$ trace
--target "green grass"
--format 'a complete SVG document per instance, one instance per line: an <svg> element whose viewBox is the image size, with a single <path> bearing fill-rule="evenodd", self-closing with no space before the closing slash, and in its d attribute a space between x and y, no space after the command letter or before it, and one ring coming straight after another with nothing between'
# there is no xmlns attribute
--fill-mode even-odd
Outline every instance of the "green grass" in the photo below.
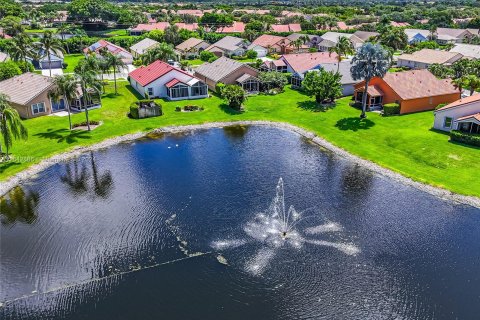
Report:
<svg viewBox="0 0 480 320"><path fill-rule="evenodd" d="M108 36L127 36L128 34L127 30L125 29L116 29L118 30L113 30L108 32L108 33L105 34Z"/></svg>
<svg viewBox="0 0 480 320"><path fill-rule="evenodd" d="M67 68L65 70L64 68L64 73L73 73L74 71L74 69L78 64L80 60L84 59L84 55L82 54L65 54L64 57L64 62L68 64Z"/></svg>
<svg viewBox="0 0 480 320"><path fill-rule="evenodd" d="M57 30L57 28L47 28L43 29L26 29L25 32L28 33L43 33L48 30L54 32L58 31Z"/></svg>
<svg viewBox="0 0 480 320"><path fill-rule="evenodd" d="M433 117L432 111L401 116L385 117L370 112L366 120L359 120L359 111L349 106L349 97L338 100L336 107L326 110L318 110L312 99L287 87L286 92L276 96L251 96L245 104L246 111L240 114L230 109L217 97L192 101L162 102L164 115L160 117L138 120L130 119L126 116L130 103L138 99L125 82L119 82L119 96L112 94L112 84L108 87L103 99L103 108L89 112L91 120L104 120L103 125L91 132L79 131L68 132L68 121L66 117L47 116L24 121L29 130L29 138L26 142L16 141L12 150L15 156L29 160L25 162L15 160L0 165L0 179L4 179L51 155L71 149L76 146L93 144L108 138L129 133L148 131L162 126L196 124L217 121L256 120L267 120L290 123L314 132L320 136L354 154L372 161L419 181L446 188L457 193L480 196L480 180L476 177L480 169L479 155L480 149L449 142L449 135L432 131ZM193 104L205 107L203 112L185 113L174 112L175 107ZM84 113L73 115L74 124L85 120Z"/></svg>
<svg viewBox="0 0 480 320"><path fill-rule="evenodd" d="M201 64L205 63L205 62L199 59L194 59L190 60L186 60L191 64L189 65L196 66L201 65Z"/></svg>

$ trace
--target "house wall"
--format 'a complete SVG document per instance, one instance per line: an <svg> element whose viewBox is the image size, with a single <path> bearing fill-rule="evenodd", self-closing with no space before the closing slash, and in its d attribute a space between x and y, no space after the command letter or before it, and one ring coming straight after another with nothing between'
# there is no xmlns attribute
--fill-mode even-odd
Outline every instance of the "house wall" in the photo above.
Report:
<svg viewBox="0 0 480 320"><path fill-rule="evenodd" d="M251 50L255 50L253 51L257 52L257 58L259 58L267 56L268 52L268 49L265 48L261 46L256 46Z"/></svg>
<svg viewBox="0 0 480 320"><path fill-rule="evenodd" d="M165 85L167 83L175 78L183 82L189 82L193 77L183 73L175 70L173 70L168 73L145 86L143 86L138 83L130 76L130 83L132 87L144 97L149 88L153 88L153 96L150 96L150 98L157 97L164 98L168 97L167 93L167 89Z"/></svg>
<svg viewBox="0 0 480 320"><path fill-rule="evenodd" d="M343 85L342 86L342 95L345 96L350 96L354 94L354 84L345 84Z"/></svg>
<svg viewBox="0 0 480 320"><path fill-rule="evenodd" d="M407 100L402 101L400 107L400 114L403 114L416 112L430 110L434 110L439 104L446 103L450 103L455 101L461 98L459 91L458 93L438 96L421 98L417 99Z"/></svg>
<svg viewBox="0 0 480 320"><path fill-rule="evenodd" d="M44 92L35 98L30 101L27 105L22 105L14 103L10 103L18 112L21 118L25 119L34 118L45 115L51 114L52 112L52 107L50 98L48 94L48 90L45 90ZM40 103L42 102L46 103L45 104L45 112L43 113L33 114L31 106L36 103Z"/></svg>
<svg viewBox="0 0 480 320"><path fill-rule="evenodd" d="M434 114L434 123L433 128L444 131L448 131L452 130L457 129L457 124L454 123L455 120L462 117L472 115L480 112L480 101L476 101L476 102L443 110L436 111ZM444 124L446 116L452 118L452 128L445 128Z"/></svg>
<svg viewBox="0 0 480 320"><path fill-rule="evenodd" d="M398 59L397 64L397 66L402 67L408 67L412 69L427 69L429 65L429 64L413 61L410 60Z"/></svg>

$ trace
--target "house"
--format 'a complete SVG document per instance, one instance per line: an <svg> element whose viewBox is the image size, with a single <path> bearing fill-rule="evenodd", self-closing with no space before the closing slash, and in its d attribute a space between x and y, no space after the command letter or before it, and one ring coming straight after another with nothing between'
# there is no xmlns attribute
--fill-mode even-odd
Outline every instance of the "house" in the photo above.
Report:
<svg viewBox="0 0 480 320"><path fill-rule="evenodd" d="M232 59L226 57L222 57L210 63L205 63L196 68L194 75L205 82L211 90L215 91L217 83L221 83L229 85L234 84L240 85L248 92L258 92L260 88L260 81L258 78L259 71L247 65Z"/></svg>
<svg viewBox="0 0 480 320"><path fill-rule="evenodd" d="M135 27L129 29L129 34L132 35L141 35L144 33L149 32L155 30L165 31L166 28L170 26L170 22L157 22L155 23L139 24Z"/></svg>
<svg viewBox="0 0 480 320"><path fill-rule="evenodd" d="M408 44L412 44L422 42L428 41L430 39L431 35L430 31L429 30L415 29L404 29L405 34L407 35L408 43Z"/></svg>
<svg viewBox="0 0 480 320"><path fill-rule="evenodd" d="M450 80L438 79L426 69L392 73L388 73L382 78L376 77L371 80L368 87L367 96L367 107L371 110L375 108L381 108L383 104L396 103L400 104L400 114L416 112L435 109L439 104L452 102L460 99L460 90L454 86ZM355 88L354 98L356 102L362 102L362 98L365 90L365 83L362 81L354 86Z"/></svg>
<svg viewBox="0 0 480 320"><path fill-rule="evenodd" d="M290 24L275 24L271 25L271 30L274 32L282 33L295 32L302 32L301 25L297 23L292 23Z"/></svg>
<svg viewBox="0 0 480 320"><path fill-rule="evenodd" d="M430 65L435 64L450 65L463 57L462 54L458 53L445 51L429 49L423 49L410 54L403 54L397 57L397 65L400 67L408 67L414 69L427 69Z"/></svg>
<svg viewBox="0 0 480 320"><path fill-rule="evenodd" d="M158 60L147 66L142 66L129 73L128 78L131 86L142 96L147 98L164 98L171 100L196 99L208 97L208 89L206 84L197 78L182 70L174 67L162 61Z"/></svg>
<svg viewBox="0 0 480 320"><path fill-rule="evenodd" d="M60 51L56 51L50 50L50 62L47 55L44 49L39 49L36 54L34 58L28 58L27 60L32 63L35 68L40 70L47 69L62 69L64 60L64 54Z"/></svg>
<svg viewBox="0 0 480 320"><path fill-rule="evenodd" d="M450 51L450 52L457 53L461 54L464 58L471 59L480 59L480 45L464 44L460 44L458 43L454 45L454 46Z"/></svg>
<svg viewBox="0 0 480 320"><path fill-rule="evenodd" d="M321 68L322 64L332 63L336 63L338 60L338 56L335 52L331 54L327 52L316 52L312 53L288 54L282 56L279 60L280 60L286 65L283 67L281 62L276 65L278 71L277 65L281 66L281 70L285 70L288 72L292 73L292 87L301 87L301 83L303 80L306 72L312 70L317 70Z"/></svg>
<svg viewBox="0 0 480 320"><path fill-rule="evenodd" d="M368 42L370 39L378 37L380 34L377 32L360 31L356 31L353 35L358 38L364 42Z"/></svg>
<svg viewBox="0 0 480 320"><path fill-rule="evenodd" d="M175 26L177 26L179 30L184 29L190 31L196 31L198 28L198 23L182 23L178 22L180 23L175 23Z"/></svg>
<svg viewBox="0 0 480 320"><path fill-rule="evenodd" d="M353 34L344 33L332 32L328 32L321 36L322 39L318 45L318 47L319 51L324 52L328 52L329 48L336 46L340 37L345 37L350 40L355 48L358 48L365 42Z"/></svg>
<svg viewBox="0 0 480 320"><path fill-rule="evenodd" d="M257 58L262 58L267 56L269 52L269 49L266 47L257 44L251 43L247 48L247 50L252 50L256 52L257 54Z"/></svg>
<svg viewBox="0 0 480 320"><path fill-rule="evenodd" d="M316 35L310 35L298 33L293 33L286 37L291 42L297 41L299 39L303 39L304 41L306 36L309 40L305 42L305 45L309 47L307 48L317 48L318 44L321 40L321 37Z"/></svg>
<svg viewBox="0 0 480 320"><path fill-rule="evenodd" d="M285 37L264 34L264 35L259 36L258 38L253 41L251 46L254 45L260 46L263 48L267 49L268 53L276 53L281 54L286 53L287 49L287 48L290 44L290 40L289 40ZM250 45L249 48L250 50Z"/></svg>
<svg viewBox="0 0 480 320"><path fill-rule="evenodd" d="M57 101L51 100L50 93L54 88L53 78L34 73L25 73L0 82L0 92L8 96L9 102L18 112L21 117L25 119L46 115L65 110L66 106L64 99L62 98ZM100 107L100 100L98 94L91 94L89 100L86 104L79 89L76 100L69 101L70 108L81 110L85 104L88 109Z"/></svg>
<svg viewBox="0 0 480 320"><path fill-rule="evenodd" d="M349 96L353 95L355 90L354 85L361 82L353 79L350 72L351 64L349 61L341 61L339 66L338 62L334 63L329 63L321 64L321 68L322 68L326 71L336 73L337 71L341 74L342 94L344 96Z"/></svg>
<svg viewBox="0 0 480 320"><path fill-rule="evenodd" d="M9 55L3 52L0 52L0 62L4 62L7 61L9 56L7 56Z"/></svg>
<svg viewBox="0 0 480 320"><path fill-rule="evenodd" d="M240 56L244 55L245 51L246 51L249 44L247 41L241 38L230 36L226 36L208 47L204 50L211 52L220 57L224 55L229 56Z"/></svg>
<svg viewBox="0 0 480 320"><path fill-rule="evenodd" d="M128 51L123 48L105 40L102 39L88 47L83 49L84 54L87 55L91 53L97 54L101 56L100 54L104 49L114 55L120 56L123 62L128 65L133 63L133 55Z"/></svg>
<svg viewBox="0 0 480 320"><path fill-rule="evenodd" d="M226 33L224 34L231 33L243 33L245 30L245 23L238 21L234 21L232 25L230 26L219 27L215 32L220 33Z"/></svg>
<svg viewBox="0 0 480 320"><path fill-rule="evenodd" d="M146 38L142 40L135 44L130 47L130 51L132 55L135 59L137 59L146 52L146 51L159 45L159 42L149 38Z"/></svg>
<svg viewBox="0 0 480 320"><path fill-rule="evenodd" d="M401 22L391 21L390 24L393 27L407 27L411 25L407 22Z"/></svg>
<svg viewBox="0 0 480 320"><path fill-rule="evenodd" d="M192 37L181 43L174 48L184 57L196 57L204 50L206 49L211 45L205 41L201 39L194 38Z"/></svg>
<svg viewBox="0 0 480 320"><path fill-rule="evenodd" d="M436 37L437 35L437 41L439 44L456 43L461 43L466 42L466 40L470 39L476 36L479 36L479 29L464 29L442 28L437 28Z"/></svg>
<svg viewBox="0 0 480 320"><path fill-rule="evenodd" d="M446 131L455 130L459 130L471 133L480 133L480 94L476 94L453 102L445 106L440 108L434 112L434 123L433 127L438 130Z"/></svg>

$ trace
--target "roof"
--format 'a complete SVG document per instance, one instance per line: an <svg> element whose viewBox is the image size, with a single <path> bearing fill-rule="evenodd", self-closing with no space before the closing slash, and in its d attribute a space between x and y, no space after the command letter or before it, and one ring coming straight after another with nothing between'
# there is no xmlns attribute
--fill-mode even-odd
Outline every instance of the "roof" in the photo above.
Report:
<svg viewBox="0 0 480 320"><path fill-rule="evenodd" d="M195 73L199 74L210 79L215 82L218 82L233 72L241 68L252 68L245 64L226 57L222 57L210 63L205 63L201 65L195 69Z"/></svg>
<svg viewBox="0 0 480 320"><path fill-rule="evenodd" d="M142 86L148 85L150 83L170 72L175 70L191 77L194 77L180 69L174 67L162 61L158 60L147 66L142 66L133 71L129 73L129 77L132 78Z"/></svg>
<svg viewBox="0 0 480 320"><path fill-rule="evenodd" d="M173 79L164 85L168 88L170 88L174 86L179 83L185 84L183 82L176 78Z"/></svg>
<svg viewBox="0 0 480 320"><path fill-rule="evenodd" d="M321 37L316 35L312 35L297 33L293 33L289 35L286 38L290 40L290 41L294 41L300 39L302 37L307 36L310 40L310 41L316 38L317 38L318 41L320 38Z"/></svg>
<svg viewBox="0 0 480 320"><path fill-rule="evenodd" d="M422 49L422 50L415 52L411 54L403 54L397 57L398 60L405 60L412 61L429 64L433 64L435 63L440 64L444 64L449 62L453 62L461 58L462 56L461 54L454 52L443 51L439 50L427 49Z"/></svg>
<svg viewBox="0 0 480 320"><path fill-rule="evenodd" d="M376 97L383 96L384 93L376 86L372 85L369 85L367 89L367 94L371 96L372 97ZM364 91L366 87L362 86L357 88L356 87L356 91Z"/></svg>
<svg viewBox="0 0 480 320"><path fill-rule="evenodd" d="M404 31L408 38L409 39L413 38L415 36L418 34L422 35L423 37L427 38L430 36L430 32L429 30L417 29L405 29Z"/></svg>
<svg viewBox="0 0 480 320"><path fill-rule="evenodd" d="M437 79L432 73L425 69L421 70L415 70L392 73L388 73L384 76L383 80L399 95L401 99L406 100L421 98L426 97L460 93L459 89L454 86L450 79Z"/></svg>
<svg viewBox="0 0 480 320"><path fill-rule="evenodd" d="M249 74L246 73L244 74L237 79L236 78L236 82L241 83L242 83L247 80L251 78L253 78L258 81L260 81L257 78Z"/></svg>
<svg viewBox="0 0 480 320"><path fill-rule="evenodd" d="M454 121L459 122L467 120L475 120L479 122L480 122L480 113L476 113L476 114L466 116L459 118Z"/></svg>
<svg viewBox="0 0 480 320"><path fill-rule="evenodd" d="M405 27L410 26L410 24L406 22L399 22L391 21L390 24L391 26L396 27Z"/></svg>
<svg viewBox="0 0 480 320"><path fill-rule="evenodd" d="M437 34L440 38L440 36L445 36L448 38L455 39L460 37L463 33L467 31L466 29L462 29L446 28L437 28Z"/></svg>
<svg viewBox="0 0 480 320"><path fill-rule="evenodd" d="M476 94L476 95L469 96L464 98L462 98L449 104L442 107L437 110L436 111L436 112L445 110L450 109L456 107L460 107L471 103L480 102L480 94ZM479 110L480 108L480 103L479 105Z"/></svg>
<svg viewBox="0 0 480 320"><path fill-rule="evenodd" d="M198 23L183 23L179 22L174 24L180 29L186 29L184 30L194 31L198 29Z"/></svg>
<svg viewBox="0 0 480 320"><path fill-rule="evenodd" d="M322 40L326 40L331 41L334 43L337 43L339 38L341 37L345 37L349 39L350 39L355 35L353 34L346 33L332 32L327 32L321 36ZM360 39L355 36L358 40L362 40Z"/></svg>
<svg viewBox="0 0 480 320"><path fill-rule="evenodd" d="M139 24L135 27L130 30L135 31L144 31L146 32L154 30L159 30L164 31L168 26L169 28L170 24L169 22L156 22L158 23L148 24Z"/></svg>
<svg viewBox="0 0 480 320"><path fill-rule="evenodd" d="M308 70L312 69L320 64L329 63L333 63L337 62L338 55L336 53L320 52L316 52L314 53L310 53L288 54L284 55L280 58L283 60L296 72L300 74Z"/></svg>
<svg viewBox="0 0 480 320"><path fill-rule="evenodd" d="M125 49L119 46L102 39L88 47L82 50L86 53L90 51L93 52L99 52L99 50L103 48L107 49L110 53L114 54L125 53L130 56L130 53Z"/></svg>
<svg viewBox="0 0 480 320"><path fill-rule="evenodd" d="M301 31L301 27L300 24L296 24L295 23L291 24L275 24L271 25L271 28L273 32L299 32Z"/></svg>
<svg viewBox="0 0 480 320"><path fill-rule="evenodd" d="M245 30L245 25L243 22L235 21L234 21L232 25L223 27L217 29L216 32L221 33L243 33Z"/></svg>
<svg viewBox="0 0 480 320"><path fill-rule="evenodd" d="M341 80L341 84L344 85L348 84L352 84L360 82L353 79L350 72L351 64L349 61L342 61L341 63L340 61L340 66L338 69L338 62L336 63L331 63L321 64L322 68L326 71L333 72L337 72L337 69L341 76L342 76Z"/></svg>
<svg viewBox="0 0 480 320"><path fill-rule="evenodd" d="M379 33L377 32L358 31L357 31L352 35L354 35L363 41L366 41L370 39L371 37L375 37L379 35Z"/></svg>
<svg viewBox="0 0 480 320"><path fill-rule="evenodd" d="M245 41L244 39L236 37L231 36L227 36L223 38L216 42L206 49L207 51L211 51L209 49L216 47L225 50L230 51L234 51L240 48L240 47Z"/></svg>
<svg viewBox="0 0 480 320"><path fill-rule="evenodd" d="M254 40L252 44L259 45L265 48L267 48L276 44L280 42L283 42L283 44L287 44L285 42L289 43L290 42L287 38L279 36L263 34L256 39Z"/></svg>
<svg viewBox="0 0 480 320"><path fill-rule="evenodd" d="M200 44L205 41L201 39L193 38L193 37L186 40L175 47L178 50L182 51L186 51Z"/></svg>
<svg viewBox="0 0 480 320"><path fill-rule="evenodd" d="M53 79L49 77L34 73L25 73L14 77L0 82L0 93L6 94L9 98L9 101L21 105L26 105L30 101L42 93L46 90L50 89L53 84Z"/></svg>
<svg viewBox="0 0 480 320"><path fill-rule="evenodd" d="M150 38L146 38L135 44L130 47L131 50L138 53L138 54L142 54L152 47L157 45L160 43Z"/></svg>
<svg viewBox="0 0 480 320"><path fill-rule="evenodd" d="M455 44L455 46L449 51L452 52L459 53L463 55L465 57L477 59L480 59L480 45L464 44L458 43L460 44Z"/></svg>

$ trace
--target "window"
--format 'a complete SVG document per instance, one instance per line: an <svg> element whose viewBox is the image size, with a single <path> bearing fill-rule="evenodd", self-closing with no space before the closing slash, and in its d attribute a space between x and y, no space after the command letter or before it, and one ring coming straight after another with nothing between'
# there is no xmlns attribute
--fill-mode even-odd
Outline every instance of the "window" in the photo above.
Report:
<svg viewBox="0 0 480 320"><path fill-rule="evenodd" d="M153 88L151 87L150 87L146 90L148 90L148 95L150 98L154 96Z"/></svg>
<svg viewBox="0 0 480 320"><path fill-rule="evenodd" d="M170 89L171 97L172 98L185 98L189 96L188 89L188 87L184 85L177 85Z"/></svg>
<svg viewBox="0 0 480 320"><path fill-rule="evenodd" d="M191 87L191 92L192 96L202 96L207 95L207 85L201 82L198 82Z"/></svg>
<svg viewBox="0 0 480 320"><path fill-rule="evenodd" d="M44 113L45 111L45 103L43 102L38 103L31 105L32 109L33 114Z"/></svg>
<svg viewBox="0 0 480 320"><path fill-rule="evenodd" d="M301 87L302 80L298 75L294 75L292 78L292 86L297 87Z"/></svg>
<svg viewBox="0 0 480 320"><path fill-rule="evenodd" d="M444 120L444 128L451 128L452 126L452 118L450 117L445 117Z"/></svg>
<svg viewBox="0 0 480 320"><path fill-rule="evenodd" d="M259 82L254 79L249 79L242 83L242 88L248 92L255 92L259 91Z"/></svg>

